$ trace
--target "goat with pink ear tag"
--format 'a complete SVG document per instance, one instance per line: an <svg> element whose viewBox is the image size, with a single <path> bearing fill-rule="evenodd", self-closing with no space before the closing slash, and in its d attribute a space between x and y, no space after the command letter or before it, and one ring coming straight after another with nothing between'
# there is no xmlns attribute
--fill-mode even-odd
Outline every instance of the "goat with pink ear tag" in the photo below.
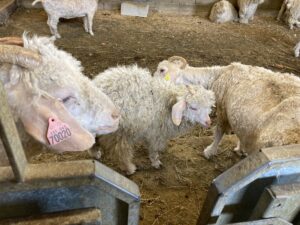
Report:
<svg viewBox="0 0 300 225"><path fill-rule="evenodd" d="M14 113L22 122L27 132L36 139L47 146L60 152L67 151L82 151L90 148L95 142L95 135L113 132L118 129L120 114L118 109L112 102L108 96L96 88L90 80L82 74L82 68L80 62L69 54L56 48L51 38L34 36L30 38L25 35L21 38L8 38L0 39L0 79L3 83L6 90L9 104L12 108Z"/></svg>
<svg viewBox="0 0 300 225"><path fill-rule="evenodd" d="M80 151L88 148L94 144L95 140L94 136L82 127L70 114L63 105L62 103L55 99L43 96L41 96L36 103L32 105L27 108L20 114L20 118L27 132L36 139L42 143L59 152L70 151Z"/></svg>

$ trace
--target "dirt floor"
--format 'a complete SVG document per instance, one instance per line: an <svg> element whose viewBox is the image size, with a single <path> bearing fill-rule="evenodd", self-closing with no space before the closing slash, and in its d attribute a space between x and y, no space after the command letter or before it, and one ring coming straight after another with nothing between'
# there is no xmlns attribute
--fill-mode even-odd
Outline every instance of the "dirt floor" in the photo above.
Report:
<svg viewBox="0 0 300 225"><path fill-rule="evenodd" d="M249 25L230 23L222 25L210 23L206 18L200 17L152 15L148 18L122 17L116 13L108 12L98 12L94 20L94 37L84 32L81 19L65 20L59 24L59 30L63 38L55 42L59 47L71 53L82 62L87 76L91 77L111 66L136 63L143 67L149 67L153 72L159 61L173 55L179 55L185 57L192 66L226 65L236 60L246 64L262 66L275 70L300 74L300 60L293 57L293 47L300 39L300 30L289 30L287 26L270 16L256 17L253 23ZM135 161L139 169L136 174L129 177L139 185L142 195L142 207L140 219L140 225L190 225L195 224L212 179L242 159L233 152L236 141L235 135L227 135L220 146L220 154L209 161L203 158L202 153L203 149L212 142L213 128L208 130L197 127L188 134L170 141L167 149L162 155L163 168L159 170L151 169L146 150L140 147L136 153ZM35 10L19 9L11 18L6 26L0 27L0 36L20 35L26 30L32 34L49 35L49 29L46 23L47 17L43 10ZM85 159L90 157L87 152L57 155L45 150L40 150L38 145L31 143L27 148L27 154L32 162L37 163L48 161L59 161ZM116 166L106 158L105 153L101 162L117 170Z"/></svg>

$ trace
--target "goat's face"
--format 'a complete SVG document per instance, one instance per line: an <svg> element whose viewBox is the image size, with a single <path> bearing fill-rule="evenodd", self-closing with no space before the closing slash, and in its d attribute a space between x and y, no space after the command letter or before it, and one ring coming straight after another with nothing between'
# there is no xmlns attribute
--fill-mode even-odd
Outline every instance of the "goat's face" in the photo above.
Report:
<svg viewBox="0 0 300 225"><path fill-rule="evenodd" d="M0 61L13 64L7 73L7 76L1 76L8 94L9 103L15 108L26 129L31 135L44 144L49 145L49 141L46 136L49 124L48 122L49 118L56 118L65 123L69 126L72 132L72 136L61 143L52 146L52 148L61 151L67 151L84 150L90 147L94 142L94 136L91 134L105 134L115 131L118 127L120 114L118 110L107 96L102 92L96 88L90 80L82 75L80 63L69 54L63 51L58 50L54 45L52 40L48 38L40 38L34 37L31 39L24 37L23 40L25 48L14 46L0 45L5 55L11 55L8 60L4 56ZM24 51L28 53L24 55Z"/></svg>
<svg viewBox="0 0 300 225"><path fill-rule="evenodd" d="M186 68L187 64L186 60L184 58L176 56L172 56L174 57L171 57L167 60L165 60L159 63L156 72L154 73L154 77L159 77L163 78L168 81L175 82L181 72Z"/></svg>
<svg viewBox="0 0 300 225"><path fill-rule="evenodd" d="M214 105L215 101L215 97L213 92L205 89L200 86L187 86L187 92L183 94L183 93L177 96L177 103L173 106L172 111L172 119L175 125L180 125L182 118L192 123L198 123L207 129L211 125L211 121L209 116Z"/></svg>
<svg viewBox="0 0 300 225"><path fill-rule="evenodd" d="M69 85L67 84L62 87L57 85L56 88L53 84L47 88L47 92L62 102L68 111L83 127L89 131L94 135L108 134L117 130L119 122L120 116L120 112L114 105L110 99L90 82L90 80L82 79L80 78L81 82L75 81L73 85Z"/></svg>

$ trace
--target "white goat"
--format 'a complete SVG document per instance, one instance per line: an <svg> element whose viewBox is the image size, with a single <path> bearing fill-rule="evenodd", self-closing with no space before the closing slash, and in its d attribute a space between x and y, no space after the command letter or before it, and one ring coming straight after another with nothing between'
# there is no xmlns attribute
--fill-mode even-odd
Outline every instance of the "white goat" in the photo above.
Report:
<svg viewBox="0 0 300 225"><path fill-rule="evenodd" d="M240 150L250 153L264 147L286 145L300 142L300 79L292 74L277 73L264 68L245 65L238 63L233 63L228 66L218 66L199 68L189 66L184 58L175 56L158 64L158 68L154 76L164 77L166 76L170 77L172 82L179 84L198 84L214 91L216 96L217 110L217 126L213 143L205 149L204 154L207 159L217 153L217 147L224 133L233 130L240 140Z"/></svg>
<svg viewBox="0 0 300 225"><path fill-rule="evenodd" d="M233 21L238 21L238 16L237 12L235 8L229 1L225 0L221 0L221 1L215 3L212 8L210 14L209 18L212 22L219 23L223 23Z"/></svg>
<svg viewBox="0 0 300 225"><path fill-rule="evenodd" d="M289 25L290 29L293 29L294 27L295 26L300 27L300 20L299 22L300 16L300 1L298 0L284 0L278 15L277 18L278 22L281 18L283 14L285 22Z"/></svg>
<svg viewBox="0 0 300 225"><path fill-rule="evenodd" d="M238 3L239 11L239 22L242 23L248 23L249 21L254 19L254 15L257 9L258 5L263 3L265 1L263 0L238 0L237 3Z"/></svg>
<svg viewBox="0 0 300 225"><path fill-rule="evenodd" d="M27 132L32 136L42 143L50 147L59 151L78 151L86 150L94 144L95 134L104 134L115 131L118 127L119 117L120 115L118 110L107 96L93 85L92 81L82 74L82 68L80 62L64 51L58 50L53 43L53 39L44 37L39 37L35 36L31 38L24 35L23 39L19 38L8 38L0 39L0 79L4 85L7 95L9 105L12 107L13 111L22 122ZM49 146L50 144L46 137L49 122L49 118L56 118L63 122L68 124L72 133L70 138L58 144Z"/></svg>
<svg viewBox="0 0 300 225"><path fill-rule="evenodd" d="M97 10L98 4L98 0L36 0L31 4L34 5L39 2L41 2L45 11L48 15L48 21L47 23L50 28L51 33L56 36L57 39L61 37L57 29L57 25L60 18L64 18L69 19L77 17L83 17L84 27L85 31L90 33L93 37L94 34L92 30L93 22L93 18Z"/></svg>
<svg viewBox="0 0 300 225"><path fill-rule="evenodd" d="M121 111L120 127L116 133L100 136L100 144L103 148L113 152L120 163L120 167L129 174L133 174L137 168L132 162L134 144L143 143L147 146L152 166L159 168L161 164L159 157L159 152L165 149L168 140L188 131L196 123L200 123L203 127L208 127L211 122L209 116L211 109L214 104L214 96L213 92L197 86L177 86L161 79L154 79L148 70L140 68L136 66L123 67L111 68L100 74L94 80L94 84L111 98Z"/></svg>

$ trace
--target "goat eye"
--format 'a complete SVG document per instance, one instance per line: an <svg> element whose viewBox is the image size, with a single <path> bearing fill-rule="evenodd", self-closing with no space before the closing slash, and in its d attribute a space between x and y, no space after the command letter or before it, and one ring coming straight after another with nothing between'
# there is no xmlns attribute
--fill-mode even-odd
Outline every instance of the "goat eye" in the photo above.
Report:
<svg viewBox="0 0 300 225"><path fill-rule="evenodd" d="M62 99L63 104L64 103L68 102L68 101L74 97L71 96L69 96Z"/></svg>
<svg viewBox="0 0 300 225"><path fill-rule="evenodd" d="M197 108L192 107L188 107L192 110L195 111L197 111Z"/></svg>
<svg viewBox="0 0 300 225"><path fill-rule="evenodd" d="M162 73L166 71L164 69L160 69L161 74Z"/></svg>

